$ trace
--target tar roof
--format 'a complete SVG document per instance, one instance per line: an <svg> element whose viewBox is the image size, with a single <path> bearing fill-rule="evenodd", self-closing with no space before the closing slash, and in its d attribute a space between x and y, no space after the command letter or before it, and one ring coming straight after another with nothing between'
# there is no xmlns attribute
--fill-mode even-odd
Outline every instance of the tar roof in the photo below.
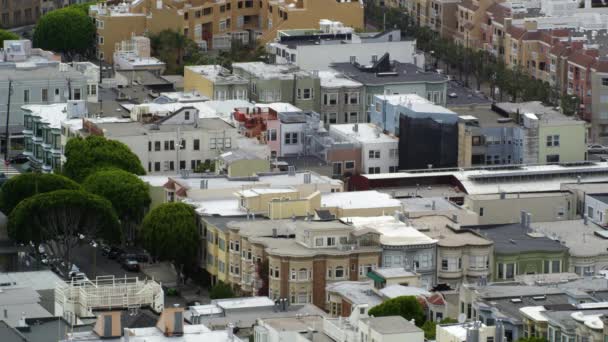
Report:
<svg viewBox="0 0 608 342"><path fill-rule="evenodd" d="M537 232L542 234L556 241L561 241L569 250L570 255L576 257L588 257L602 255L607 255L608 243L608 239L594 233L597 232L605 233L603 228L589 221L586 223L582 220L573 220L549 222L537 222L531 223L531 227Z"/></svg>
<svg viewBox="0 0 608 342"><path fill-rule="evenodd" d="M381 334L392 334L409 333L413 333L422 332L422 330L412 323L408 321L404 318L400 316L387 316L383 317L372 317L361 320L366 324L372 329L376 331Z"/></svg>
<svg viewBox="0 0 608 342"><path fill-rule="evenodd" d="M540 119L539 123L546 125L576 124L584 125L585 121L577 120L571 116L567 116L550 107L544 105L539 101L531 101L527 102L516 103L508 102L496 103L495 106L500 109L510 113L533 113Z"/></svg>
<svg viewBox="0 0 608 342"><path fill-rule="evenodd" d="M472 105L481 105L488 106L492 103L491 99L480 93L474 91L461 85L455 81L451 81L448 83L446 105L448 108L453 107L461 107L465 106L468 107Z"/></svg>
<svg viewBox="0 0 608 342"><path fill-rule="evenodd" d="M429 82L442 83L448 81L445 77L437 73L421 71L416 65L408 63L403 63L395 62L394 67L395 75L382 76L375 73L362 71L354 65L350 63L336 63L332 65L332 68L342 73L347 77L366 85L374 85L393 84L406 83Z"/></svg>
<svg viewBox="0 0 608 342"><path fill-rule="evenodd" d="M514 254L530 252L553 252L558 253L567 252L568 248L558 241L550 239L544 236L539 236L527 234L527 229L519 224L509 224L505 225L484 225L463 227L463 229L470 228L479 230L481 234L494 242L494 249L497 254Z"/></svg>

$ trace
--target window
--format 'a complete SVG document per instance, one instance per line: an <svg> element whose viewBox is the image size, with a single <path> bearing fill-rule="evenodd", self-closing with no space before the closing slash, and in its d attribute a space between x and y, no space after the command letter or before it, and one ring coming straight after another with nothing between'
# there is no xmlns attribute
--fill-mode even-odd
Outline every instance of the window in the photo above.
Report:
<svg viewBox="0 0 608 342"><path fill-rule="evenodd" d="M155 149L153 150L157 151L160 151L161 149L161 142L159 141L155 141L154 144Z"/></svg>
<svg viewBox="0 0 608 342"><path fill-rule="evenodd" d="M325 94L324 95L324 105L336 105L338 100L338 94L336 93L327 93Z"/></svg>
<svg viewBox="0 0 608 342"><path fill-rule="evenodd" d="M560 273L561 269L561 262L558 260L545 260L544 263L544 273Z"/></svg>
<svg viewBox="0 0 608 342"><path fill-rule="evenodd" d="M48 90L47 88L43 88L41 91L41 100L44 102L48 102Z"/></svg>
<svg viewBox="0 0 608 342"><path fill-rule="evenodd" d="M390 149L389 152L389 158L394 159L398 158L398 149Z"/></svg>
<svg viewBox="0 0 608 342"><path fill-rule="evenodd" d="M307 280L308 278L308 273L307 269L303 268L301 268L298 272L298 280Z"/></svg>
<svg viewBox="0 0 608 342"><path fill-rule="evenodd" d="M154 167L154 171L159 172L160 170L160 164L161 166L160 162L155 162Z"/></svg>
<svg viewBox="0 0 608 342"><path fill-rule="evenodd" d="M334 124L337 123L337 113L329 113L329 122L330 124Z"/></svg>
<svg viewBox="0 0 608 342"><path fill-rule="evenodd" d="M287 132L289 133L285 133L285 144L288 145L293 145L298 144L298 133L296 132Z"/></svg>
<svg viewBox="0 0 608 342"><path fill-rule="evenodd" d="M348 118L347 122L351 122L354 123L359 121L358 118L358 112L350 112L349 116L349 120Z"/></svg>
<svg viewBox="0 0 608 342"><path fill-rule="evenodd" d="M23 93L23 102L25 103L29 103L30 101L30 91L29 89L25 89Z"/></svg>
<svg viewBox="0 0 608 342"><path fill-rule="evenodd" d="M185 170L186 168L186 162L185 160L181 160L180 162L179 160L179 169L181 170Z"/></svg>
<svg viewBox="0 0 608 342"><path fill-rule="evenodd" d="M368 170L368 174L377 174L381 173L380 171L380 167L369 167Z"/></svg>
<svg viewBox="0 0 608 342"><path fill-rule="evenodd" d="M461 270L462 266L462 259L459 257L443 257L442 260L441 267L442 271L453 272Z"/></svg>
<svg viewBox="0 0 608 342"><path fill-rule="evenodd" d="M359 93L357 92L352 92L348 93L345 93L344 96L344 104L358 104L359 102Z"/></svg>
<svg viewBox="0 0 608 342"><path fill-rule="evenodd" d="M216 139L214 138L210 138L209 148L212 149L216 149L217 145L216 143Z"/></svg>
<svg viewBox="0 0 608 342"><path fill-rule="evenodd" d="M196 151L200 150L200 140L198 139L194 139L193 148L193 150L198 150Z"/></svg>
<svg viewBox="0 0 608 342"><path fill-rule="evenodd" d="M79 88L75 88L74 90L74 94L73 99L76 100L81 100L81 89Z"/></svg>
<svg viewBox="0 0 608 342"><path fill-rule="evenodd" d="M99 45L104 45L104 37L102 36L98 36L98 41Z"/></svg>
<svg viewBox="0 0 608 342"><path fill-rule="evenodd" d="M343 267L341 266L337 266L335 270L335 278L343 278L345 276L345 272Z"/></svg>
<svg viewBox="0 0 608 342"><path fill-rule="evenodd" d="M488 268L488 257L486 256L482 256L470 255L469 258L469 268L473 270L484 270Z"/></svg>
<svg viewBox="0 0 608 342"><path fill-rule="evenodd" d="M296 280L297 274L295 270L296 269L291 269L290 278L292 280Z"/></svg>
<svg viewBox="0 0 608 342"><path fill-rule="evenodd" d="M553 154L551 155L547 155L546 158L546 162L549 163L559 163L559 159L560 159L558 154Z"/></svg>
<svg viewBox="0 0 608 342"><path fill-rule="evenodd" d="M479 215L480 217L484 216L484 209L485 208L481 207L479 209Z"/></svg>
<svg viewBox="0 0 608 342"><path fill-rule="evenodd" d="M326 240L326 245L329 246L334 246L336 245L336 241L335 237L327 237Z"/></svg>
<svg viewBox="0 0 608 342"><path fill-rule="evenodd" d="M379 150L370 150L369 149L368 154L369 159L380 159L380 155L381 155Z"/></svg>
<svg viewBox="0 0 608 342"><path fill-rule="evenodd" d="M432 267L432 258L431 254L427 253L423 253L416 255L414 258L414 264L415 268L426 269L428 269Z"/></svg>
<svg viewBox="0 0 608 342"><path fill-rule="evenodd" d="M355 161L345 161L344 164L344 168L348 170L351 170L355 168Z"/></svg>
<svg viewBox="0 0 608 342"><path fill-rule="evenodd" d="M297 91L297 99L309 100L313 98L313 89L311 88L302 88L304 89L298 88Z"/></svg>
<svg viewBox="0 0 608 342"><path fill-rule="evenodd" d="M560 136L558 135L548 135L546 138L546 146L549 147L555 147L560 146Z"/></svg>
<svg viewBox="0 0 608 342"><path fill-rule="evenodd" d="M87 95L92 96L96 96L97 94L97 86L96 84L92 84L87 86Z"/></svg>
<svg viewBox="0 0 608 342"><path fill-rule="evenodd" d="M315 241L315 246L320 247L324 246L324 240L321 236L320 238L316 238Z"/></svg>
<svg viewBox="0 0 608 342"><path fill-rule="evenodd" d="M184 120L190 120L190 113L189 111L185 111L184 116Z"/></svg>
<svg viewBox="0 0 608 342"><path fill-rule="evenodd" d="M271 141L276 141L277 139L277 130L275 129L269 129L268 132L268 140Z"/></svg>

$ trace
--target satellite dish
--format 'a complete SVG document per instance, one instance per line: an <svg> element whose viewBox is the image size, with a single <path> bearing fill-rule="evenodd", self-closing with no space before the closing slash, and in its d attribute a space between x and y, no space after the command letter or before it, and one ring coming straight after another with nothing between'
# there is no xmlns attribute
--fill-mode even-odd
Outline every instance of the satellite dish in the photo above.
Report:
<svg viewBox="0 0 608 342"><path fill-rule="evenodd" d="M460 313L458 317L458 321L460 324L465 323L467 317L465 313Z"/></svg>

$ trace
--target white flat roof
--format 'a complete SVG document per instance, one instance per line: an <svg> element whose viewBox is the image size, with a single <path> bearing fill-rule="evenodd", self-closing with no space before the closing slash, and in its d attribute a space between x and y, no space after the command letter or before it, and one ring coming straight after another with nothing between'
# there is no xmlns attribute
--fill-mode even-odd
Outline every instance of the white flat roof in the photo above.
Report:
<svg viewBox="0 0 608 342"><path fill-rule="evenodd" d="M303 71L288 65L272 64L268 64L261 62L245 62L243 63L232 63L233 68L238 68L242 69L258 78L263 79L287 79L292 80L294 74L306 77L311 75L307 72Z"/></svg>
<svg viewBox="0 0 608 342"><path fill-rule="evenodd" d="M57 128L57 129L61 127L61 122L68 119L68 115L66 111L67 103L56 103L58 104L38 105L24 105L20 108L30 111L32 115L39 117L41 122L47 123L50 128Z"/></svg>
<svg viewBox="0 0 608 342"><path fill-rule="evenodd" d="M379 192L374 190L368 191L338 192L323 194L321 198L321 207L336 207L346 209L372 208L397 207L401 208L401 201L393 198L388 194ZM387 212L387 214L393 214L388 212Z"/></svg>
<svg viewBox="0 0 608 342"><path fill-rule="evenodd" d="M255 297L245 297L230 299L225 299L213 301L212 303L225 310L236 309L240 309L251 308L272 306L275 304L273 300L267 297L261 296L257 296Z"/></svg>
<svg viewBox="0 0 608 342"><path fill-rule="evenodd" d="M423 296L428 297L431 295L430 292L423 288L410 286L396 285L390 285L383 288L378 291L384 296L388 298L394 298L402 296Z"/></svg>
<svg viewBox="0 0 608 342"><path fill-rule="evenodd" d="M251 188L253 189L249 189L237 192L238 196L249 197L256 197L263 194L288 193L294 192L297 190L290 188Z"/></svg>
<svg viewBox="0 0 608 342"><path fill-rule="evenodd" d="M399 246L423 244L433 244L437 242L437 240L431 238L419 231L413 227L407 225L391 216L377 216L375 217L354 217L342 218L341 221L346 222L351 222L357 230L362 229L373 229L380 234L380 240L381 244L391 246Z"/></svg>
<svg viewBox="0 0 608 342"><path fill-rule="evenodd" d="M277 113L288 112L299 112L303 111L299 108L289 103L276 102L276 103L261 104L259 103L255 104L255 107L266 108L270 108L277 112Z"/></svg>
<svg viewBox="0 0 608 342"><path fill-rule="evenodd" d="M206 305L202 305L190 306L188 310L189 311L190 311L192 315L198 315L196 316L205 315L209 315L220 314L222 313L222 309L216 305L214 304L210 304Z"/></svg>
<svg viewBox="0 0 608 342"><path fill-rule="evenodd" d="M401 105L407 107L411 110L415 112L428 113L443 113L456 115L458 114L444 107L435 104L420 96L416 94L397 94L393 95L376 95L375 97L379 98L388 102L393 105Z"/></svg>
<svg viewBox="0 0 608 342"><path fill-rule="evenodd" d="M196 212L202 215L212 215L231 216L246 215L247 212L240 208L240 201L236 198L229 199L217 199L202 201L194 201L186 198L183 202L194 206Z"/></svg>
<svg viewBox="0 0 608 342"><path fill-rule="evenodd" d="M0 283L15 283L15 287L26 287L31 288L37 291L40 290L45 290L54 289L57 284L66 285L64 281L53 272L49 270L50 271L40 271L20 272L0 273Z"/></svg>
<svg viewBox="0 0 608 342"><path fill-rule="evenodd" d="M360 123L358 124L338 124L330 125L330 132L335 131L349 139L363 143L376 143L391 142L397 144L398 142L398 138L393 136L388 135L382 132L382 129L370 123ZM357 131L355 131L355 125L357 125Z"/></svg>
<svg viewBox="0 0 608 342"><path fill-rule="evenodd" d="M440 327L446 331L451 335L455 337L460 341L466 341L467 336L467 332L469 328L468 324L453 324L449 325L440 325ZM482 322L481 327L485 327L485 323L484 325Z"/></svg>
<svg viewBox="0 0 608 342"><path fill-rule="evenodd" d="M374 270L373 271L373 272L378 274L385 278L385 279L390 278L412 277L416 276L416 273L405 270L403 267L394 267L390 268L378 268Z"/></svg>
<svg viewBox="0 0 608 342"><path fill-rule="evenodd" d="M526 306L528 307L523 307L519 309L520 312L525 315L529 317L533 320L539 322L547 322L547 318L541 313L547 310L545 308L544 306Z"/></svg>
<svg viewBox="0 0 608 342"><path fill-rule="evenodd" d="M363 86L362 83L349 79L340 73L333 71L319 71L318 74L320 79L321 87L330 88L355 87L359 87Z"/></svg>

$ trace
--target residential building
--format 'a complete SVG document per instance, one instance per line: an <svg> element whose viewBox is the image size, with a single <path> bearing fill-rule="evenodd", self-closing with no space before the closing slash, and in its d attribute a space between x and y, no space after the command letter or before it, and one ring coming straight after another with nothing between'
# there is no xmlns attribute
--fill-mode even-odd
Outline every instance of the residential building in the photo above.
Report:
<svg viewBox="0 0 608 342"><path fill-rule="evenodd" d="M495 340L499 340L503 338L500 334L498 326L487 326L478 320L470 323L446 324L441 324L437 326L436 333L436 342L464 342L473 340L483 342L490 342Z"/></svg>
<svg viewBox="0 0 608 342"><path fill-rule="evenodd" d="M565 271L582 276L598 275L603 270L608 269L608 241L604 237L602 228L589 220L581 219L577 220L573 220L554 222L535 222L530 225L537 233L542 234L561 243L569 249L569 258L568 267Z"/></svg>
<svg viewBox="0 0 608 342"><path fill-rule="evenodd" d="M382 267L371 271L368 275L374 282L374 288L381 289L386 287L398 285L408 287L406 286L420 287L420 275L413 271L409 271L401 267Z"/></svg>
<svg viewBox="0 0 608 342"><path fill-rule="evenodd" d="M491 278L491 267L494 257L493 241L489 239L482 234L477 232L461 228L460 224L449 217L436 215L410 218L410 222L424 234L437 241L437 283L449 285L452 289L457 289L463 283L473 283L486 280Z"/></svg>
<svg viewBox="0 0 608 342"><path fill-rule="evenodd" d="M279 30L275 40L267 44L266 48L274 64L291 64L308 71L329 69L332 63L346 63L356 61L369 61L388 52L394 60L404 63L423 64L423 54L416 55L416 40L402 39L400 30L396 30L374 33L356 33L352 27L345 27L341 22L324 19L319 22L319 29L308 29L300 28L288 30Z"/></svg>
<svg viewBox="0 0 608 342"><path fill-rule="evenodd" d="M100 57L111 64L115 43L128 39L133 35L142 35L146 31L157 33L165 29L178 30L205 49L229 49L235 39L246 45L258 38L263 44L275 38L278 30L283 30L315 27L321 19L328 17L355 28L363 28L363 5L357 1L349 1L330 3L276 3L272 1L252 2L243 1L231 3L204 3L194 0L183 1L167 0L157 1L145 0L119 4L114 6L103 4L90 7L90 15L96 20L98 40L97 48Z"/></svg>
<svg viewBox="0 0 608 342"><path fill-rule="evenodd" d="M35 24L41 15L41 8L42 2L39 0L8 0L2 3L2 7L0 11L2 15L0 22L0 26L4 29Z"/></svg>
<svg viewBox="0 0 608 342"><path fill-rule="evenodd" d="M478 229L482 235L494 243L494 262L491 266L492 280L497 281L504 281L513 280L518 275L562 273L569 268L569 257L568 248L558 241L534 232L530 225L529 217L522 213L522 222L517 224L499 225L484 225L461 227L467 229Z"/></svg>
<svg viewBox="0 0 608 342"><path fill-rule="evenodd" d="M367 122L367 110L365 106L365 88L362 84L334 71L319 71L321 100L319 113L326 128L333 124L360 123Z"/></svg>
<svg viewBox="0 0 608 342"><path fill-rule="evenodd" d="M73 68L81 73L85 76L87 81L86 94L86 100L89 105L93 103L98 103L100 97L99 94L100 72L99 65L93 63L88 61L82 62L75 62L69 63Z"/></svg>
<svg viewBox="0 0 608 342"><path fill-rule="evenodd" d="M343 162L339 161L333 162L334 174L341 175L345 171L349 171L355 173L364 173L373 174L391 172L397 172L399 163L399 139L394 136L383 133L380 127L368 123L354 124L338 124L329 126L329 135L337 140L344 141L359 145L361 150L360 163L358 166L355 160Z"/></svg>
<svg viewBox="0 0 608 342"><path fill-rule="evenodd" d="M342 218L342 222L348 222L362 232L375 231L379 236L379 242L382 249L382 267L391 268L401 268L405 270L414 271L420 275L420 286L428 289L436 283L436 248L437 240L431 238L419 231L415 228L391 216L380 216L378 217L356 217Z"/></svg>
<svg viewBox="0 0 608 342"><path fill-rule="evenodd" d="M225 152L218 157L215 168L217 174L224 174L230 178L254 176L261 173L265 173L270 171L270 163L267 157L265 158L255 154L239 150L235 150L233 151Z"/></svg>
<svg viewBox="0 0 608 342"><path fill-rule="evenodd" d="M245 78L231 73L230 71L219 65L202 65L198 66L186 66L184 69L184 89L187 91L195 91L214 100L222 101L235 99L242 100L248 100L249 81Z"/></svg>
<svg viewBox="0 0 608 342"><path fill-rule="evenodd" d="M44 15L50 11L68 6L69 4L70 6L70 0L41 0L41 15Z"/></svg>
<svg viewBox="0 0 608 342"><path fill-rule="evenodd" d="M45 172L60 171L62 164L63 145L61 143L61 121L77 119L83 120L88 114L85 101L81 100L60 104L36 105L24 105L22 109L24 116L25 129L23 130L24 142L24 149L23 154L27 156L33 169L40 172Z"/></svg>
<svg viewBox="0 0 608 342"><path fill-rule="evenodd" d="M589 194L585 196L584 202L585 204L585 209L583 213L583 216L595 223L601 226L606 226L608 223L607 213L608 205L608 196L605 194Z"/></svg>
<svg viewBox="0 0 608 342"><path fill-rule="evenodd" d="M591 132L589 140L601 144L608 144L608 84L608 62L604 60L600 59L596 64L591 67L590 81L591 91L591 110L592 114L591 119Z"/></svg>
<svg viewBox="0 0 608 342"><path fill-rule="evenodd" d="M60 57L47 51L31 48L31 42L26 40L18 41L4 41L4 48L0 62L0 89L9 89L9 83L12 88L10 113L4 105L0 111L0 131L5 134L7 118L10 115L8 122L9 130L9 139L21 139L24 126L24 115L21 109L24 105L33 104L56 104L65 103L69 100L84 100L87 95L87 77L67 64L60 63ZM0 103L8 103L9 91L2 91L0 95ZM3 147L7 138L3 137Z"/></svg>
<svg viewBox="0 0 608 342"><path fill-rule="evenodd" d="M364 281L360 282L352 281L342 281L333 283L327 285L326 290L328 297L327 310L332 317L349 317L355 308L362 307L366 305L371 308L380 304L383 302L382 296L375 292L370 281Z"/></svg>
<svg viewBox="0 0 608 342"><path fill-rule="evenodd" d="M466 209L443 197L429 197L425 196L421 197L415 193L411 194L403 193L395 190L390 193L402 203L402 212L411 222L420 222L422 228L427 226L432 229L436 226L444 226L450 223L462 225L474 225L479 223L478 216L475 212ZM426 222L426 217L429 217L430 222ZM441 218L437 220L433 219L436 217Z"/></svg>
<svg viewBox="0 0 608 342"><path fill-rule="evenodd" d="M320 80L317 72L309 72L290 65L278 65L266 64L262 62L247 62L245 63L233 63L233 73L248 81L249 87L250 99L258 103L268 103L279 102L290 103L303 110L313 110L318 111L320 102Z"/></svg>
<svg viewBox="0 0 608 342"><path fill-rule="evenodd" d="M412 169L452 167L457 165L458 159L458 148L459 130L457 114L443 107L433 104L444 102L445 92L439 91L427 91L426 96L427 100L417 94L397 95L375 95L370 110L371 121L383 129L392 133L399 137L399 169Z"/></svg>
<svg viewBox="0 0 608 342"><path fill-rule="evenodd" d="M551 191L549 192L511 193L485 194L469 195L465 196L463 207L478 214L478 220L479 224L500 224L515 223L520 220L519 214L523 211L530 213L532 222L555 221L562 221L575 219L577 217L576 210L576 200L575 195L568 191Z"/></svg>
<svg viewBox="0 0 608 342"><path fill-rule="evenodd" d="M131 111L131 120L126 121L102 122L89 119L84 120L79 134L83 136L92 135L98 135L125 143L138 157L144 169L150 174L177 173L181 170L196 170L201 163L207 160L214 160L220 155L235 148L233 144L239 135L234 127L219 117L201 117L201 112L193 106L180 106L181 108L160 117L142 110Z"/></svg>
<svg viewBox="0 0 608 342"><path fill-rule="evenodd" d="M167 65L160 60L151 56L150 38L143 36L134 36L127 40L117 42L113 55L113 65L115 70L148 70L153 72L157 75L163 74Z"/></svg>
<svg viewBox="0 0 608 342"><path fill-rule="evenodd" d="M383 55L372 58L372 60L365 60L341 63L333 63L332 68L353 80L363 84L365 87L365 107L368 109L373 102L374 95L397 94L416 94L422 97L426 98L427 94L437 92L438 105L445 105L446 97L447 81L446 77L435 72L425 72L421 70L419 66L409 63L402 63L391 59L391 55L387 53Z"/></svg>
<svg viewBox="0 0 608 342"><path fill-rule="evenodd" d="M375 216L390 215L401 210L401 201L392 198L389 194L382 193L375 191L364 191L354 192L340 192L326 193L321 196L321 205L320 210L327 211L336 218L359 216Z"/></svg>
<svg viewBox="0 0 608 342"><path fill-rule="evenodd" d="M289 316L261 318L257 320L252 337L252 342L278 342L282 341L311 342L321 339L326 340L332 340L323 334L323 325L324 315L310 315L302 317L290 315Z"/></svg>

